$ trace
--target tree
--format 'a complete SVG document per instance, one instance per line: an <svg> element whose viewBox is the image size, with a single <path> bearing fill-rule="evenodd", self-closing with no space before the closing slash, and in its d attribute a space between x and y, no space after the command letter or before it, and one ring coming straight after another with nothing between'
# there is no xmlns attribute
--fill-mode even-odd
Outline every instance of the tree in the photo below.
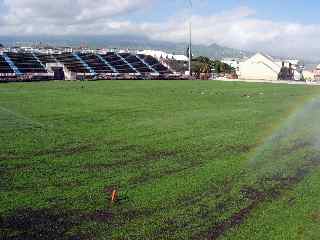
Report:
<svg viewBox="0 0 320 240"><path fill-rule="evenodd" d="M226 73L228 74L236 72L234 71L236 70L229 65L220 61L216 60L214 62L213 60L213 65L216 73Z"/></svg>
<svg viewBox="0 0 320 240"><path fill-rule="evenodd" d="M195 75L196 78L199 78L200 76L201 71L201 67L202 63L196 60L193 60L192 63L192 71Z"/></svg>
<svg viewBox="0 0 320 240"><path fill-rule="evenodd" d="M282 67L279 74L278 75L278 80L294 80L294 69L293 71L292 66L290 62L289 67L286 67L284 61L282 64Z"/></svg>
<svg viewBox="0 0 320 240"><path fill-rule="evenodd" d="M208 79L213 70L215 71L213 72L220 74L220 73L229 74L235 74L235 69L234 69L229 65L222 62L218 60L211 60L208 58L203 56L199 56L201 57L194 58L192 62L192 70L195 75L196 78L207 79Z"/></svg>

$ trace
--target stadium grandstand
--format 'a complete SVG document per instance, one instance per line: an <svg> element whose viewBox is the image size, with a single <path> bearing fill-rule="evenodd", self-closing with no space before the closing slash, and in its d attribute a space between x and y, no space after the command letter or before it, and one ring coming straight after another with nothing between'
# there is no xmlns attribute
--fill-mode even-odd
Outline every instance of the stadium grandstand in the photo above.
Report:
<svg viewBox="0 0 320 240"><path fill-rule="evenodd" d="M0 81L26 81L49 80L81 80L86 79L90 80L101 79L111 80L116 79L170 79L175 76L174 72L164 63L152 56L123 52L119 53L115 52L93 53L75 52L64 52L57 54L48 54L40 53L36 51L32 52L24 52L8 51L0 53Z"/></svg>

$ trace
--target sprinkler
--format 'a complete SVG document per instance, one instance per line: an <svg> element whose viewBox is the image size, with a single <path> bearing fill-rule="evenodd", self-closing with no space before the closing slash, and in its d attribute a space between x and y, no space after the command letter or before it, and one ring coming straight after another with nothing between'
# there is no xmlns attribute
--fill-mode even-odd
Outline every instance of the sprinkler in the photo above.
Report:
<svg viewBox="0 0 320 240"><path fill-rule="evenodd" d="M118 198L118 192L115 190L113 190L111 196L111 202L112 204L117 202Z"/></svg>

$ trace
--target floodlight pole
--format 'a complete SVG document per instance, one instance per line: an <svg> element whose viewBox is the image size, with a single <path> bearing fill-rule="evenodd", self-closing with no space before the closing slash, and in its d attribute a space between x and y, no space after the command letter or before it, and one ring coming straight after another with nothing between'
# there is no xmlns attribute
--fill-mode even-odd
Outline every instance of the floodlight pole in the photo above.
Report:
<svg viewBox="0 0 320 240"><path fill-rule="evenodd" d="M189 27L189 75L191 78L192 74L191 68L192 60L192 25L191 20L190 18Z"/></svg>
<svg viewBox="0 0 320 240"><path fill-rule="evenodd" d="M193 8L192 3L192 1L190 0L188 1L190 10L189 23L189 75L191 78L192 74L192 70L191 72L192 68L191 69L192 61L192 6Z"/></svg>

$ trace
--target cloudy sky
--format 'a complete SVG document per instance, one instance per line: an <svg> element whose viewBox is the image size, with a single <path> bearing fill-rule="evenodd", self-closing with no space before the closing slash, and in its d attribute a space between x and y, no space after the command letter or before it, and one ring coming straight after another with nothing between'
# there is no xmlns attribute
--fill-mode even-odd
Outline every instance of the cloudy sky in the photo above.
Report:
<svg viewBox="0 0 320 240"><path fill-rule="evenodd" d="M3 36L75 35L141 34L156 40L164 40L174 42L185 42L187 38L186 29L189 12L187 0L0 0L0 42ZM210 44L215 43L230 47L254 51L263 51L275 55L287 55L320 59L320 19L318 13L320 6L320 1L312 0L301 1L295 0L270 0L266 1L256 0L193 0L192 20L194 42L200 44Z"/></svg>

